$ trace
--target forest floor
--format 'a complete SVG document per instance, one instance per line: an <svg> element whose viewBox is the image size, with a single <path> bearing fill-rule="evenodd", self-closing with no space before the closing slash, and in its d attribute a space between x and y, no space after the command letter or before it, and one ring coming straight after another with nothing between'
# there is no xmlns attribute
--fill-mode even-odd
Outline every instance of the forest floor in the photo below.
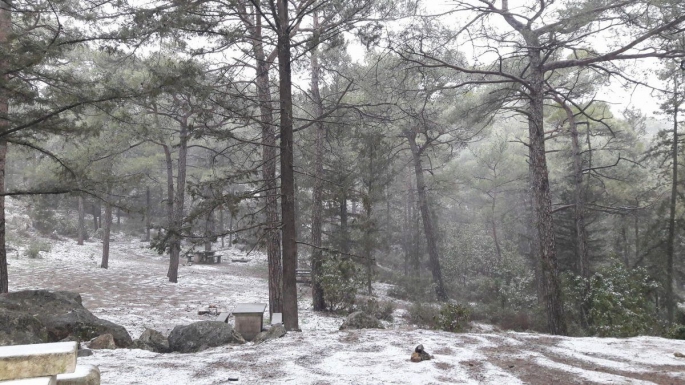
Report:
<svg viewBox="0 0 685 385"><path fill-rule="evenodd" d="M485 325L476 326L479 332L458 334L420 329L408 324L403 309L396 310L394 323L386 323L387 330L338 331L342 317L311 312L309 289L303 285L300 289L299 318L302 332L290 332L282 338L260 344L218 347L194 354L161 354L135 349L99 350L89 357L79 358L80 363L97 365L102 373L102 385L164 384L194 385L235 383L268 384L597 384L685 384L685 359L675 357L674 352L685 353L685 341L648 337L622 339L610 338L569 338L530 333L493 332ZM222 264L181 266L178 285L166 282L167 259L147 248L144 242L116 235L111 245L109 269L98 268L102 243L94 239L79 247L72 239L50 240L51 250L34 259L27 259L20 246L9 253L10 291L38 288L81 292L84 305L97 316L123 325L135 339L147 326L167 334L174 326L212 318L197 313L212 304L229 311L238 302L267 302L266 257L260 253L246 254L235 249L224 250ZM417 363L408 361L413 349L420 344L435 357L431 360ZM232 258L249 258L247 263L231 262ZM378 285L377 290L382 295L388 285ZM237 378L239 382L228 382L228 378Z"/></svg>

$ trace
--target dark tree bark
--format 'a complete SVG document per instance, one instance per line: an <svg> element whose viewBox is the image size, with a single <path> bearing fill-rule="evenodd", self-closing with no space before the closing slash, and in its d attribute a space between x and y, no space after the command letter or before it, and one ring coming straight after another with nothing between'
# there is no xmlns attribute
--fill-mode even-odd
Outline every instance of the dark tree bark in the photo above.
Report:
<svg viewBox="0 0 685 385"><path fill-rule="evenodd" d="M277 44L279 67L280 122L281 201L282 233L283 267L283 315L284 325L287 330L299 330L299 324L297 302L296 276L295 271L297 264L297 235L295 217L295 203L293 155L293 132L291 62L290 41L290 30L288 10L288 0L275 0L277 4L277 29L278 39Z"/></svg>
<svg viewBox="0 0 685 385"><path fill-rule="evenodd" d="M345 254L349 253L349 243L348 220L348 212L347 205L348 201L346 189L343 189L340 199L340 233L341 241L340 250Z"/></svg>
<svg viewBox="0 0 685 385"><path fill-rule="evenodd" d="M112 204L109 202L105 202L105 215L103 229L103 244L101 266L99 267L107 269L108 267L109 254L110 238L110 234L112 222Z"/></svg>
<svg viewBox="0 0 685 385"><path fill-rule="evenodd" d="M280 220L278 210L278 189L276 177L277 160L276 141L273 112L273 104L270 86L270 77L269 72L273 59L265 57L262 28L261 1L255 0L252 9L253 18L247 15L246 8L241 4L243 16L243 21L251 36L252 48L256 63L256 74L257 96L260 112L260 122L262 134L262 175L265 182L265 207L266 221L265 232L269 277L269 308L270 314L283 312L283 301L282 284L283 276L281 254ZM229 235L230 241L233 235Z"/></svg>
<svg viewBox="0 0 685 385"><path fill-rule="evenodd" d="M325 128L322 119L324 111L319 86L320 67L318 60L318 42L320 38L320 30L318 12L314 11L313 16L313 32L312 41L314 42L310 52L311 78L311 95L314 106L314 114L316 135L314 169L314 182L312 208L312 223L311 236L312 248L311 257L312 279L312 291L313 311L323 311L326 307L324 299L324 289L320 282L323 272L322 233L323 201L323 182L324 172L323 161Z"/></svg>
<svg viewBox="0 0 685 385"><path fill-rule="evenodd" d="M434 229L434 223L429 209L427 193L427 187L425 183L421 158L422 152L416 142L416 133L412 131L406 131L405 134L409 142L414 164L417 191L419 204L427 246L432 276L436 294L438 301L444 302L448 300L443 282L436 237Z"/></svg>
<svg viewBox="0 0 685 385"><path fill-rule="evenodd" d="M672 183L669 210L668 233L666 248L666 280L665 284L666 296L667 319L669 323L673 323L676 303L675 302L673 286L674 270L674 251L675 245L676 213L678 174L678 114L679 110L678 93L678 79L676 75L674 81L673 114L672 149L671 150L672 172Z"/></svg>
<svg viewBox="0 0 685 385"><path fill-rule="evenodd" d="M9 127L8 112L9 114L9 102L4 85L0 89L0 134L3 134L0 138L0 193L5 193L5 174L7 147L7 138L4 133ZM0 294L8 292L8 275L6 245L5 244L6 236L5 213L5 202L4 195L0 197ZM4 1L0 3L0 46L8 46L8 37L12 28L10 1ZM7 65L4 58L0 58L0 73L5 73ZM6 74L1 81L4 82L8 81L9 77Z"/></svg>
<svg viewBox="0 0 685 385"><path fill-rule="evenodd" d="M151 195L150 188L151 187L147 186L146 191L146 203L145 216L146 236L145 240L146 242L150 242L151 238L151 202Z"/></svg>
<svg viewBox="0 0 685 385"><path fill-rule="evenodd" d="M180 125L177 176L176 191L172 206L173 215L171 225L169 229L170 235L169 239L170 247L170 261L168 273L169 282L178 283L178 272L182 235L183 217L187 163L187 149L189 137L189 129L186 117ZM173 180L170 185L173 187Z"/></svg>
<svg viewBox="0 0 685 385"><path fill-rule="evenodd" d="M77 245L84 245L85 231L85 216L84 201L83 197L79 195L77 199L78 199L78 234Z"/></svg>

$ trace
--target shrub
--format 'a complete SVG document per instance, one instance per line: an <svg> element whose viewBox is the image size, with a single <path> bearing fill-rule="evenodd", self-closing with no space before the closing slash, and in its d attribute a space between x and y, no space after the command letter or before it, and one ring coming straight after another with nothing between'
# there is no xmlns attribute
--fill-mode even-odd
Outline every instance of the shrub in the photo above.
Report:
<svg viewBox="0 0 685 385"><path fill-rule="evenodd" d="M380 302L374 298L368 298L359 305L359 310L364 311L365 313L373 315L375 318L391 322L393 319L392 313L394 312L395 308L395 304L391 302L385 301Z"/></svg>
<svg viewBox="0 0 685 385"><path fill-rule="evenodd" d="M437 329L437 324L436 322L438 318L440 309L436 306L431 304L426 304L418 302L414 302L409 308L409 317L411 323L423 328L433 329Z"/></svg>
<svg viewBox="0 0 685 385"><path fill-rule="evenodd" d="M350 311L354 308L357 291L363 284L363 279L360 268L353 261L346 259L330 259L325 261L322 266L322 275L319 280L324 292L324 301L328 309L333 312L344 311Z"/></svg>
<svg viewBox="0 0 685 385"><path fill-rule="evenodd" d="M393 287L388 290L388 295L394 298L416 302L426 302L434 300L434 291L431 280L429 278L425 278L413 276L401 276L396 279Z"/></svg>
<svg viewBox="0 0 685 385"><path fill-rule="evenodd" d="M40 257L40 252L49 252L51 248L50 244L44 242L36 241L31 243L27 249L26 248L25 255L31 259L35 259Z"/></svg>
<svg viewBox="0 0 685 385"><path fill-rule="evenodd" d="M646 270L639 268L628 270L620 262L616 261L612 265L601 270L588 279L584 279L580 277L567 277L566 295L569 300L569 313L580 319L579 309L584 309L587 318L588 330L591 334L603 337L629 337L652 332L658 326L653 305L649 300L650 294L659 286L650 279Z"/></svg>
<svg viewBox="0 0 685 385"><path fill-rule="evenodd" d="M466 329L470 316L470 310L467 306L459 304L444 304L441 308L436 320L436 327L442 330L452 332L461 332Z"/></svg>
<svg viewBox="0 0 685 385"><path fill-rule="evenodd" d="M667 337L674 339L683 340L685 340L685 325L674 325L669 331L667 335Z"/></svg>

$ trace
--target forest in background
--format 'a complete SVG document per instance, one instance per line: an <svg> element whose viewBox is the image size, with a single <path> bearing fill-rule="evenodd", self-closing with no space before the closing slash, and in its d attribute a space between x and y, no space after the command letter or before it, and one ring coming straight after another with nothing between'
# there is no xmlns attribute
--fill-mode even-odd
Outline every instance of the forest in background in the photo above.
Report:
<svg viewBox="0 0 685 385"><path fill-rule="evenodd" d="M350 311L357 293L371 294L374 279L393 283L392 296L414 302L414 314L427 314L425 322L462 320L465 315L516 330L540 330L556 334L618 336L650 334L685 338L685 313L677 306L683 297L682 155L679 114L685 92L683 74L685 7L680 1L453 1L437 7L429 2L378 0L259 0L159 2L62 0L1 1L0 8L0 191L30 204L31 226L43 233L72 237L80 244L92 236L103 240L102 268L107 268L111 229L148 239L151 247L169 255L169 280L176 283L179 263L187 253L210 248L215 241L268 253L270 312L283 312L286 328L298 330L295 269L311 268L314 310ZM620 82L625 93L638 85L661 103L660 115L654 120L638 109L617 109L612 100L600 100L596 95ZM0 221L0 292L7 292L6 246L31 240L24 234L5 234L3 217Z"/></svg>

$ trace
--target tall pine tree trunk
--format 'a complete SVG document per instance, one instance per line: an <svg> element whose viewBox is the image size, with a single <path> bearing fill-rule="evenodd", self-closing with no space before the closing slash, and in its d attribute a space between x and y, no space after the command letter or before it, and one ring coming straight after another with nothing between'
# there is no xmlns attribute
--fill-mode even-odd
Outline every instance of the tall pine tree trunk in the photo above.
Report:
<svg viewBox="0 0 685 385"><path fill-rule="evenodd" d="M421 157L421 151L416 142L416 133L412 131L408 131L404 134L408 139L412 155L415 170L416 186L423 225L429 257L431 271L437 299L442 302L448 300L443 282L436 237L433 220L428 206L427 189L424 178Z"/></svg>
<svg viewBox="0 0 685 385"><path fill-rule="evenodd" d="M672 145L671 158L673 166L672 171L672 182L669 212L668 233L666 259L666 280L665 284L666 294L665 303L667 310L667 319L669 323L673 323L675 310L675 303L673 285L674 271L674 254L676 222L677 185L678 181L678 113L679 105L677 96L678 90L678 79L676 75L674 82L673 111L673 122Z"/></svg>
<svg viewBox="0 0 685 385"><path fill-rule="evenodd" d="M262 24L262 18L260 12L254 10L254 23L252 27L252 47L256 62L256 75L257 95L261 117L260 121L262 134L262 175L265 182L266 197L265 202L265 210L266 218L265 235L268 264L269 308L270 314L283 312L283 308L281 246L280 231L279 232L280 221L278 210L278 189L276 177L277 156L276 147L276 139L273 114L273 104L271 95L269 70L271 65L267 60L263 47ZM256 6L260 7L260 1L256 0ZM228 238L231 245L232 233Z"/></svg>
<svg viewBox="0 0 685 385"><path fill-rule="evenodd" d="M311 94L314 107L314 115L316 135L314 169L314 186L313 190L311 236L312 247L311 256L312 280L312 291L313 311L325 311L324 291L321 282L323 265L322 240L323 194L323 185L324 169L323 165L324 125L321 120L323 116L323 105L319 88L320 67L318 60L318 47L317 43L320 37L318 13L314 11L313 16L313 32L312 41L314 42L310 52L311 58L310 62L311 68Z"/></svg>
<svg viewBox="0 0 685 385"><path fill-rule="evenodd" d="M296 276L295 271L297 264L297 241L295 215L295 201L293 155L293 134L291 60L290 43L290 30L288 10L288 0L277 0L277 30L278 37L277 46L279 66L280 123L281 202L283 264L283 315L284 325L287 330L299 330L299 324L297 302Z"/></svg>
<svg viewBox="0 0 685 385"><path fill-rule="evenodd" d="M0 81L4 84L0 88L0 193L5 193L5 174L7 147L7 138L5 135L9 127L8 112L9 114L9 100L4 83L8 81L9 77L5 75ZM4 195L0 195L0 293L8 293L8 271L6 247L5 243L6 239L5 212L5 200ZM12 29L10 1L0 1L0 45L4 48L8 48L8 37ZM5 61L8 58L0 57L0 73L5 73L8 65ZM5 51L9 53L9 48Z"/></svg>
<svg viewBox="0 0 685 385"><path fill-rule="evenodd" d="M563 335L567 334L558 270L549 180L546 159L543 114L545 80L542 70L542 64L540 44L535 38L528 36L528 52L530 71L530 80L528 118L529 138L529 160L532 171L531 191L533 199L535 224L538 238L537 253L540 259L542 285L549 331L551 334Z"/></svg>

